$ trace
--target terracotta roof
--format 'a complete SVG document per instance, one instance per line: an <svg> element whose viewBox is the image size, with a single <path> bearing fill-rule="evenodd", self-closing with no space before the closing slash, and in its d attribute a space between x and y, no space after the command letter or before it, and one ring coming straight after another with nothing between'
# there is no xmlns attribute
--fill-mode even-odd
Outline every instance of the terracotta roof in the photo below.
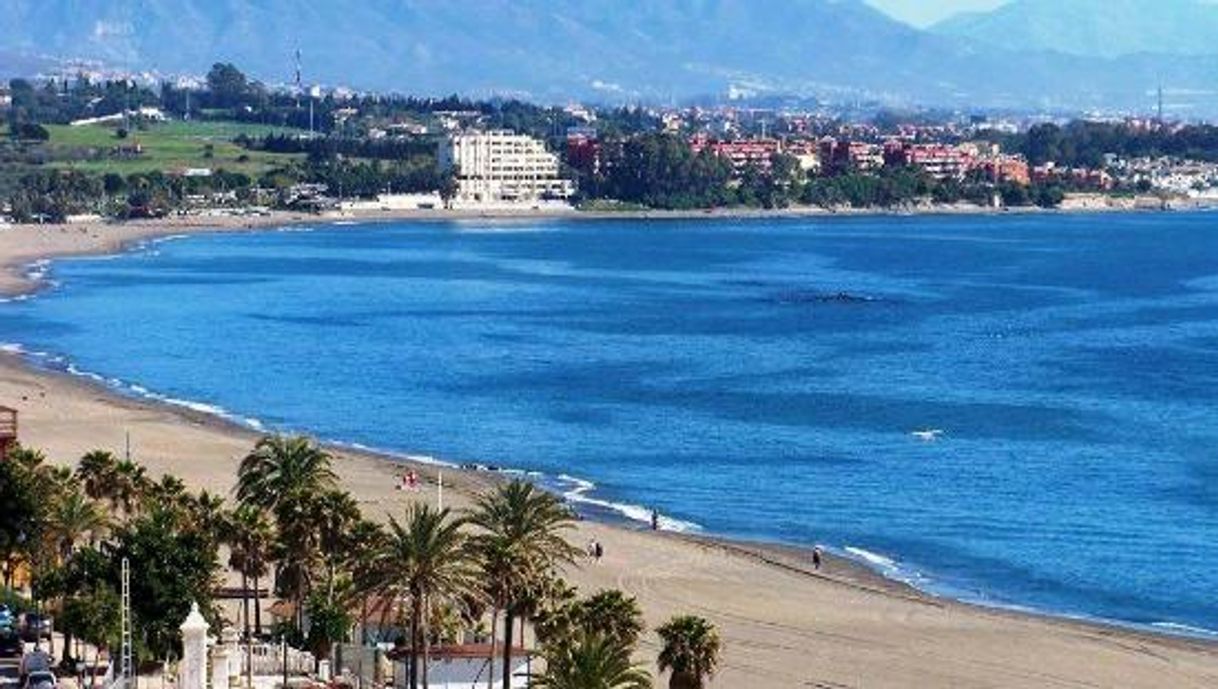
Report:
<svg viewBox="0 0 1218 689"><path fill-rule="evenodd" d="M431 658L452 660L461 659L485 659L491 654L491 645L486 643L478 643L476 644L464 644L433 646L430 650L429 654ZM409 654L409 647L401 647L391 650L386 654L389 659L396 660L404 658ZM514 646L514 655L534 655L534 651L521 646ZM500 654L503 648L497 645L495 653Z"/></svg>

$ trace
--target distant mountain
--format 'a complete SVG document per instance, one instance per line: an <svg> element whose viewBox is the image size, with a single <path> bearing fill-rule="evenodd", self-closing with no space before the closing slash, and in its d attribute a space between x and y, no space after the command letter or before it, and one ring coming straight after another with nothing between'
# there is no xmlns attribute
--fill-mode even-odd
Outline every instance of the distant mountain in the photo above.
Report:
<svg viewBox="0 0 1218 689"><path fill-rule="evenodd" d="M1179 55L1210 55L1218 53L1218 5L1212 1L1192 0L1016 0L992 11L957 15L932 27L930 31L943 36L971 39L983 44L1013 50L1048 50L1073 55L1110 58L1140 53L1153 53Z"/></svg>
<svg viewBox="0 0 1218 689"><path fill-rule="evenodd" d="M0 33L0 50L102 59L115 66L201 74L216 60L232 61L264 82L289 82L294 50L303 50L305 80L424 94L514 94L551 102L574 98L616 101L655 100L724 93L730 85L760 93L811 95L838 100L874 97L889 102L976 105L1145 108L1160 76L1191 92L1218 92L1218 58L1144 55L1113 60L991 47L977 40L921 31L891 19L859 0L364 0L353 2L329 0L0 0L0 13L9 29Z"/></svg>

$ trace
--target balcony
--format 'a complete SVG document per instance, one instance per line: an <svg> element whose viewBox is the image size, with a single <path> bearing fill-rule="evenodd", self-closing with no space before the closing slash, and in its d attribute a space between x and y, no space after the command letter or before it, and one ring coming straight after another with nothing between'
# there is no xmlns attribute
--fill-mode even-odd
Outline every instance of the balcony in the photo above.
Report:
<svg viewBox="0 0 1218 689"><path fill-rule="evenodd" d="M0 406L0 460L6 456L8 450L16 443L18 427L18 414L16 410L11 408Z"/></svg>

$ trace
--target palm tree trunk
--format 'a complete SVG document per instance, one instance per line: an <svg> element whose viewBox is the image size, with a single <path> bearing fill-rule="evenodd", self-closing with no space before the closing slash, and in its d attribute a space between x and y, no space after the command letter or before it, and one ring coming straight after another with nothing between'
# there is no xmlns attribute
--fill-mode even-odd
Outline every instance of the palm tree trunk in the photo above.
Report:
<svg viewBox="0 0 1218 689"><path fill-rule="evenodd" d="M511 685L512 671L511 663L512 657L512 649L515 617L513 607L509 604L505 609L505 621L504 644L503 654L504 664L502 671L502 683L503 689L510 689Z"/></svg>
<svg viewBox="0 0 1218 689"><path fill-rule="evenodd" d="M73 637L71 632L66 629L63 633L64 638L62 655L61 660L61 665L66 667L72 661L71 652Z"/></svg>
<svg viewBox="0 0 1218 689"><path fill-rule="evenodd" d="M426 612L422 617L421 629L422 643L422 683L423 689L429 689L428 668L429 663L430 641L429 627L430 609L430 605L425 605L424 608Z"/></svg>
<svg viewBox="0 0 1218 689"><path fill-rule="evenodd" d="M498 606L492 606L492 616L490 628L490 653L487 674L487 689L493 689L494 679L494 675L493 664L497 656L497 630L499 611Z"/></svg>
<svg viewBox="0 0 1218 689"><path fill-rule="evenodd" d="M250 599L249 578L246 572L242 571L242 602L243 608L244 630L245 638L248 644L251 638L250 617Z"/></svg>
<svg viewBox="0 0 1218 689"><path fill-rule="evenodd" d="M422 615L422 604L419 595L413 595L411 604L412 608L411 616L410 643L410 672L409 685L410 689L418 689L419 679L420 630Z"/></svg>
<svg viewBox="0 0 1218 689"><path fill-rule="evenodd" d="M260 576L254 575L254 597L255 615L255 634L261 636L262 632L261 617L261 603L260 580Z"/></svg>

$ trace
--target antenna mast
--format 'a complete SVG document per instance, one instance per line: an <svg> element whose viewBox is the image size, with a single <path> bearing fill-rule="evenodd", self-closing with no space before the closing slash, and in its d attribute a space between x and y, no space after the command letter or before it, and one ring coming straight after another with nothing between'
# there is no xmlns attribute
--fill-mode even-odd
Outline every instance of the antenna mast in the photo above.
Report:
<svg viewBox="0 0 1218 689"><path fill-rule="evenodd" d="M1159 126L1162 126L1164 122L1164 111L1163 90L1162 81L1160 80L1157 91L1157 113Z"/></svg>
<svg viewBox="0 0 1218 689"><path fill-rule="evenodd" d="M295 78L296 102L296 106L298 109L300 105L299 101L302 90L302 63L301 52L298 47L295 52Z"/></svg>

